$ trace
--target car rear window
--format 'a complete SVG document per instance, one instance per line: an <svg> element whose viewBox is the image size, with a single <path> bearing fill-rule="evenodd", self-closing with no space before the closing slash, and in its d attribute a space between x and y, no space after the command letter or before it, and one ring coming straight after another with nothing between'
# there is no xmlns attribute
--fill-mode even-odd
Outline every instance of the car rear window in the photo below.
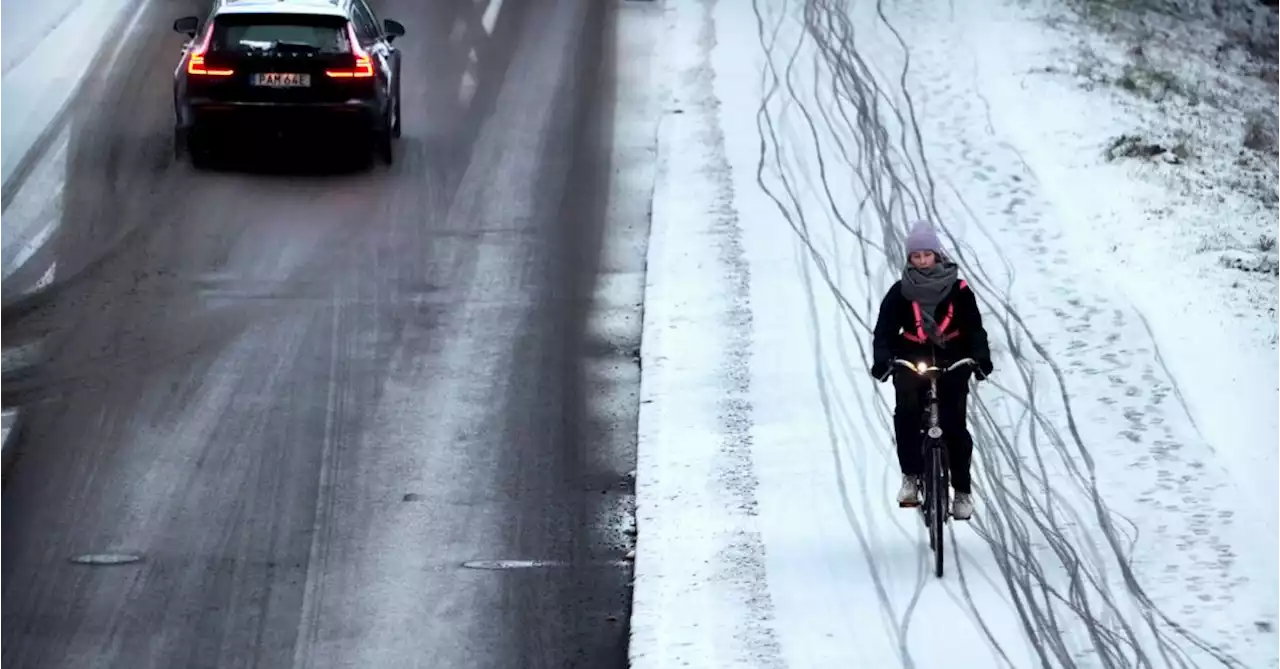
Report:
<svg viewBox="0 0 1280 669"><path fill-rule="evenodd" d="M211 51L241 53L300 51L326 53L348 53L350 49L345 19L340 17L293 15L246 14L221 16L216 19L211 44Z"/></svg>

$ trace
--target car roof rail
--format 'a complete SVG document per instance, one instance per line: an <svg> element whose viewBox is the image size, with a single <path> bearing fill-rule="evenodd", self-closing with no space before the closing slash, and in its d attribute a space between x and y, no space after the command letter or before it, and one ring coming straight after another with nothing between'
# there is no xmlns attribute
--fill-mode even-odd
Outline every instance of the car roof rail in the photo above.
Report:
<svg viewBox="0 0 1280 669"><path fill-rule="evenodd" d="M318 4L325 3L335 7L341 8L346 4L345 0L275 0L275 2L280 3L300 2L300 4ZM216 0L216 6L221 7L239 4L267 4L272 2L272 0Z"/></svg>

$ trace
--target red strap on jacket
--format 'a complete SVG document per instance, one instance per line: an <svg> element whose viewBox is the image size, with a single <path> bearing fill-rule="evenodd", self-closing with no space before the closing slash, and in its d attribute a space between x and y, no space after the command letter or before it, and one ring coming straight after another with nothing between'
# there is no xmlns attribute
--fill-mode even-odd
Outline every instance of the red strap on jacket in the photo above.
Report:
<svg viewBox="0 0 1280 669"><path fill-rule="evenodd" d="M915 324L915 334L910 333L904 330L901 334L910 341L919 344L924 344L928 340L924 328L921 308L918 302L913 301L912 305ZM954 315L954 300L952 300L943 319L938 325L939 334L943 342L949 341L960 335L960 331L947 332ZM967 289L967 282L961 279L960 284L960 289Z"/></svg>

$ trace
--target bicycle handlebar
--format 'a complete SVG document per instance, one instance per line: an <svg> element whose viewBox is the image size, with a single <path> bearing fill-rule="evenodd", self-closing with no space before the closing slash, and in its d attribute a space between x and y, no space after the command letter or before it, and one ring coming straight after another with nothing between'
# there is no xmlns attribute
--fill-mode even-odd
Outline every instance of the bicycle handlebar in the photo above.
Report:
<svg viewBox="0 0 1280 669"><path fill-rule="evenodd" d="M977 366L977 362L972 358L964 358L943 369L921 362L917 364L901 359L894 358L892 362L897 365L904 367L918 374L924 375L931 372L938 372L945 373L950 372L967 365Z"/></svg>

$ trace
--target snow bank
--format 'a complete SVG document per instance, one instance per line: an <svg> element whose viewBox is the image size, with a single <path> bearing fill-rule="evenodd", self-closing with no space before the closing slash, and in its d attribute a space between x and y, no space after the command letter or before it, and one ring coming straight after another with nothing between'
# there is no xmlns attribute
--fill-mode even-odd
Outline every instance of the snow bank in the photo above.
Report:
<svg viewBox="0 0 1280 669"><path fill-rule="evenodd" d="M1094 100L1074 87L1030 88L1026 68L1053 57L1055 39L1034 16L1000 2L867 4L667 1L669 105L662 122L646 300L637 499L638 537L632 648L633 666L958 667L1276 666L1276 469L1248 466L1274 456L1273 410L1236 425L1236 442L1221 441L1207 424L1230 421L1231 411L1191 398L1191 384L1231 384L1228 365L1185 367L1179 336L1212 337L1213 321L1189 323L1186 314L1218 314L1221 284L1141 271L1175 234L1152 234L1128 207L1134 196L1172 208L1188 206L1129 166L1104 163L1105 142L1070 134L1099 113ZM980 298L997 357L998 378L977 388L969 419L980 447L975 471L978 517L955 526L949 572L939 583L927 571L928 550L918 516L892 503L898 479L889 421L888 389L868 379L870 324L880 297L896 276L907 221L921 215L939 221ZM1275 349L1250 345L1252 334L1232 340L1239 369L1277 369ZM1102 248L1129 241L1136 261L1120 272ZM1266 314L1255 309L1234 320L1244 333L1266 332ZM1164 281L1174 289L1158 295L1140 292L1138 280ZM1259 385L1255 398L1273 408L1277 392ZM1242 515L1237 499L1269 496ZM1164 218L1168 226L1189 226L1194 218ZM1175 327L1152 313L1182 315Z"/></svg>
<svg viewBox="0 0 1280 669"><path fill-rule="evenodd" d="M3 27L0 36L0 59L3 63L3 74L0 78L0 148L0 179L7 188L23 160L68 106L90 66L105 67L114 56L114 50L99 53L108 37L126 35L131 25L122 22L139 16L148 0L7 0L3 10ZM126 39L116 39L113 44L123 44Z"/></svg>
<svg viewBox="0 0 1280 669"><path fill-rule="evenodd" d="M745 293L748 277L717 116L718 104L710 92L709 44L698 5L678 2L666 15L667 29L662 49L667 54L654 81L663 87L663 114L658 131L658 159L647 260L636 493L637 550L630 645L633 667L699 666L725 668L777 665L777 646L770 629L771 607L764 583L763 545L756 525L755 478L749 430L753 423L748 364L752 324Z"/></svg>

